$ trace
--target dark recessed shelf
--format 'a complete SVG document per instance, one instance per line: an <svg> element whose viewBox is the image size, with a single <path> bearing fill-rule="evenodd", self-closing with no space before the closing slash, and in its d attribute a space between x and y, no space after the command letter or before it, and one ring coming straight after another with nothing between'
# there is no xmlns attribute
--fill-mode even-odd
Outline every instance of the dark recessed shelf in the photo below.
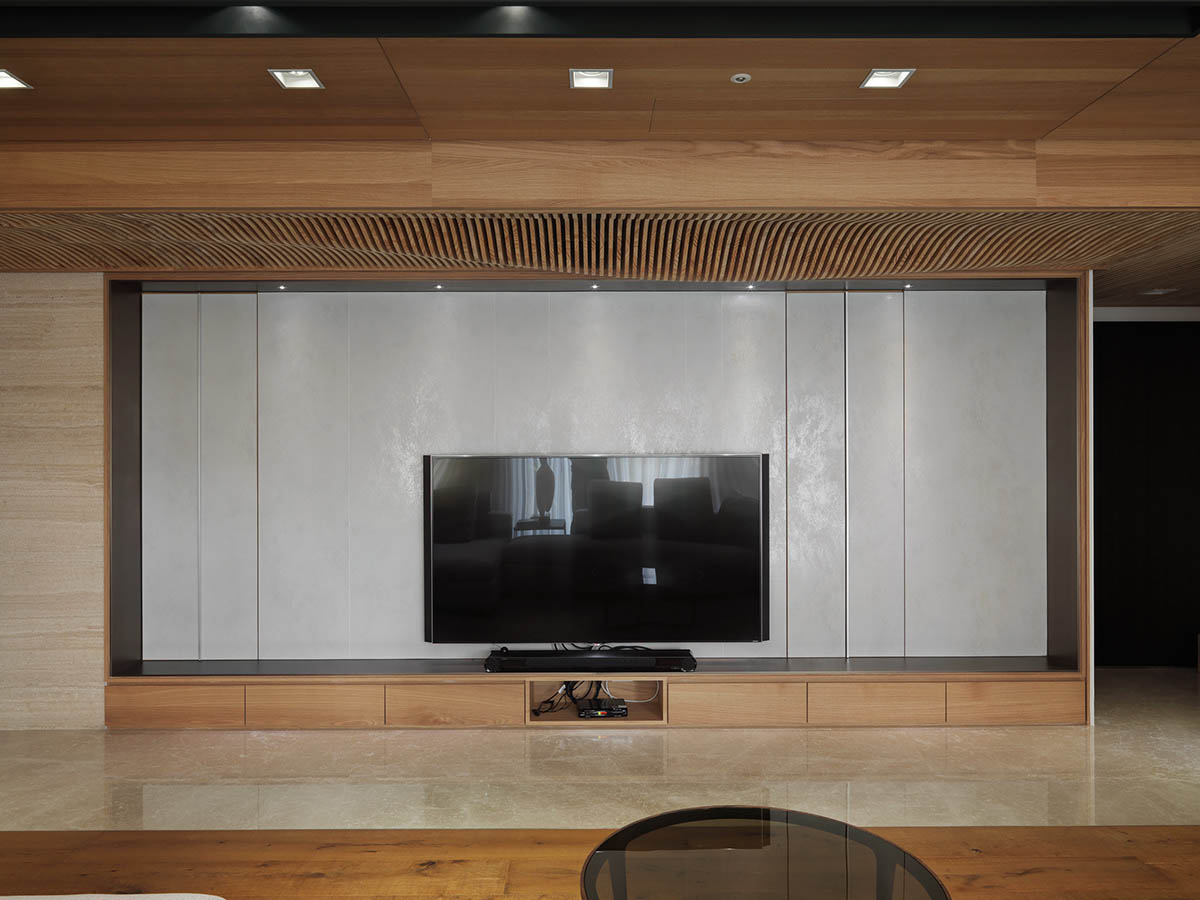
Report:
<svg viewBox="0 0 1200 900"><path fill-rule="evenodd" d="M731 674L841 674L1036 673L1075 672L1075 666L1056 662L1045 656L1015 657L954 657L756 658L699 658L696 675ZM511 677L485 674L482 657L451 659L193 660L146 660L131 664L113 672L114 676L339 676L346 675L405 676L449 676L478 675L489 678ZM689 677L683 673L671 673L671 677Z"/></svg>

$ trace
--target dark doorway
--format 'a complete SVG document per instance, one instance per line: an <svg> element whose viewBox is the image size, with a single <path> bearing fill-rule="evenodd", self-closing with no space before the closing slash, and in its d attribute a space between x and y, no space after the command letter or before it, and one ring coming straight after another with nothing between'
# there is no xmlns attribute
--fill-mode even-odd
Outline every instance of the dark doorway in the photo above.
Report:
<svg viewBox="0 0 1200 900"><path fill-rule="evenodd" d="M1200 621L1200 322L1099 322L1094 331L1095 662L1097 666L1196 666Z"/></svg>

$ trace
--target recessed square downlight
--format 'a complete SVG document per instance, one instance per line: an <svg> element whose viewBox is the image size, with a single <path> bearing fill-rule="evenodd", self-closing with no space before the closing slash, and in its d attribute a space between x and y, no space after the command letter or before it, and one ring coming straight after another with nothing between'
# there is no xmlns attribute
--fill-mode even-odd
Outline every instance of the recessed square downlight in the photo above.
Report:
<svg viewBox="0 0 1200 900"><path fill-rule="evenodd" d="M916 68L892 69L877 69L872 69L864 81L860 84L860 88L900 88L915 72Z"/></svg>
<svg viewBox="0 0 1200 900"><path fill-rule="evenodd" d="M270 69L268 70L281 87L288 89L323 89L324 87L313 69Z"/></svg>
<svg viewBox="0 0 1200 900"><path fill-rule="evenodd" d="M0 89L31 89L32 86L18 78L9 71L5 69L0 69Z"/></svg>
<svg viewBox="0 0 1200 900"><path fill-rule="evenodd" d="M593 69L569 68L570 88L577 88L610 89L613 85L613 69Z"/></svg>

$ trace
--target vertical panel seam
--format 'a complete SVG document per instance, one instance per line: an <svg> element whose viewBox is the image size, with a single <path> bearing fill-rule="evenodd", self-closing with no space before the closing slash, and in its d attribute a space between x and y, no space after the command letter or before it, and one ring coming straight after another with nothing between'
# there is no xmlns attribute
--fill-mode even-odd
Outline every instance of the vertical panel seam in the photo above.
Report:
<svg viewBox="0 0 1200 900"><path fill-rule="evenodd" d="M256 535L255 556L256 574L255 597L255 659L261 659L261 470L260 446L261 442L260 401L260 316L261 294L255 293L255 357L254 361L255 385L254 411L255 415L255 515Z"/></svg>
<svg viewBox="0 0 1200 900"><path fill-rule="evenodd" d="M351 550L350 529L351 507L350 472L350 365L351 361L350 292L343 294L345 332L344 407L345 422L343 429L344 448L343 457L344 472L346 479L346 514L344 535L346 555L345 581L347 604L347 637L346 650L347 658L354 658L353 649L353 613L351 571Z"/></svg>
<svg viewBox="0 0 1200 900"><path fill-rule="evenodd" d="M196 464L195 468L197 499L196 510L196 560L197 564L196 579L196 624L197 628L196 649L197 659L203 659L202 642L203 631L202 600L202 581L203 549L202 530L203 526L201 469L202 463L202 411L203 407L202 366L202 326L200 300L200 293L195 296L197 403L196 412L197 439L196 444Z"/></svg>
<svg viewBox="0 0 1200 900"><path fill-rule="evenodd" d="M842 337L843 363L843 554L844 657L849 657L850 544L849 518L850 498L849 456L850 448L849 417L849 364L848 291L843 290L843 333Z"/></svg>
<svg viewBox="0 0 1200 900"><path fill-rule="evenodd" d="M901 430L902 470L901 536L902 540L902 580L901 585L902 607L902 657L907 657L907 485L907 357L906 314L907 290L901 292L901 396L902 426Z"/></svg>
<svg viewBox="0 0 1200 900"><path fill-rule="evenodd" d="M789 334L788 330L790 294L785 291L783 295L783 304L784 326L783 330L784 346L783 360L784 374L784 416L783 447L784 505L785 511L783 535L784 599L784 643L785 657L790 657L790 478L790 368L789 364L790 352Z"/></svg>

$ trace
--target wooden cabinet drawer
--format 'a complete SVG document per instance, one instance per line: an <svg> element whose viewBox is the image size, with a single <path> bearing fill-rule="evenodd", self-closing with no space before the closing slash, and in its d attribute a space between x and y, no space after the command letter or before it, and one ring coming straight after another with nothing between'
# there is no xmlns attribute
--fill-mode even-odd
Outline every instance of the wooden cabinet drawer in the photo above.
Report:
<svg viewBox="0 0 1200 900"><path fill-rule="evenodd" d="M229 685L108 685L105 690L105 722L111 728L242 728L245 720L245 691L242 684Z"/></svg>
<svg viewBox="0 0 1200 900"><path fill-rule="evenodd" d="M386 692L386 723L394 727L520 725L525 721L525 687L523 682L498 682L494 683L418 683L388 684Z"/></svg>
<svg viewBox="0 0 1200 900"><path fill-rule="evenodd" d="M384 686L380 684L354 684L262 685L251 684L246 686L246 725L250 728L268 729L277 728L322 728L378 726L384 724Z"/></svg>
<svg viewBox="0 0 1200 900"><path fill-rule="evenodd" d="M1034 681L1017 682L966 682L949 684L947 695L947 722L954 725L1016 724L1080 724L1085 722L1085 686L1083 681L1040 682Z"/></svg>
<svg viewBox="0 0 1200 900"><path fill-rule="evenodd" d="M894 682L814 683L809 686L809 723L813 725L925 725L944 724L946 720L946 685L942 682Z"/></svg>
<svg viewBox="0 0 1200 900"><path fill-rule="evenodd" d="M722 683L671 681L668 693L668 718L671 725L697 725L743 727L804 725L807 717L807 684L802 682L762 682Z"/></svg>

